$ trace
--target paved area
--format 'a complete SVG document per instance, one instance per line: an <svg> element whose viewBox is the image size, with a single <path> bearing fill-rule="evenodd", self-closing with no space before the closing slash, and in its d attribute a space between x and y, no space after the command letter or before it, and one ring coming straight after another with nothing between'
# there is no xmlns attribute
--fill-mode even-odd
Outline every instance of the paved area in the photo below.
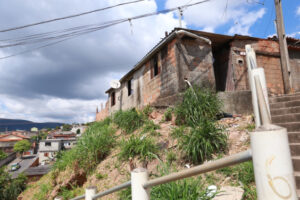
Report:
<svg viewBox="0 0 300 200"><path fill-rule="evenodd" d="M8 168L10 175L11 173L12 178L15 178L21 173L28 169L34 162L38 157L35 155L28 157L20 159L21 158L17 158L10 163L8 164ZM10 172L10 167L12 163L19 163L21 167L17 170L12 172Z"/></svg>

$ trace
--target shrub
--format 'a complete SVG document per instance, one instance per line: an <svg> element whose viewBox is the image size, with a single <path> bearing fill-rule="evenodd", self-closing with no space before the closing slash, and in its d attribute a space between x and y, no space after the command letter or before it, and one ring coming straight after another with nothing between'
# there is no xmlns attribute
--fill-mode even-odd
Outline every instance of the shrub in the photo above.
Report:
<svg viewBox="0 0 300 200"><path fill-rule="evenodd" d="M173 152L171 151L167 153L167 157L166 158L167 162L171 164L173 161L176 161L176 154Z"/></svg>
<svg viewBox="0 0 300 200"><path fill-rule="evenodd" d="M113 122L126 133L131 133L142 126L144 121L143 118L142 114L139 114L134 108L126 111L122 111L122 110L115 113L113 117Z"/></svg>
<svg viewBox="0 0 300 200"><path fill-rule="evenodd" d="M148 105L142 110L142 114L143 113L145 117L147 117L153 112L153 108L149 105Z"/></svg>
<svg viewBox="0 0 300 200"><path fill-rule="evenodd" d="M7 155L4 151L0 150L0 160L4 159L8 156Z"/></svg>
<svg viewBox="0 0 300 200"><path fill-rule="evenodd" d="M102 178L107 178L108 175L107 174L103 174L99 173L100 174L96 174L96 178L99 180L104 179Z"/></svg>
<svg viewBox="0 0 300 200"><path fill-rule="evenodd" d="M175 110L176 118L176 123L180 125L185 124L192 127L197 126L204 120L210 119L211 120L216 120L217 114L221 113L221 108L222 104L215 93L208 89L205 89L195 86L193 92L192 88L187 89L183 96L183 101L177 106Z"/></svg>
<svg viewBox="0 0 300 200"><path fill-rule="evenodd" d="M31 145L31 143L27 140L20 140L22 141L18 141L14 146L14 151L22 154L24 152L28 151L30 149Z"/></svg>
<svg viewBox="0 0 300 200"><path fill-rule="evenodd" d="M34 195L34 199L37 200L43 200L47 199L47 194L52 188L51 184L42 184L41 186L40 184L39 191L39 192L35 194Z"/></svg>
<svg viewBox="0 0 300 200"><path fill-rule="evenodd" d="M151 120L147 120L145 123L144 127L143 128L142 133L152 133L156 132L156 130L160 129L160 126L156 124L152 121Z"/></svg>
<svg viewBox="0 0 300 200"><path fill-rule="evenodd" d="M238 184L242 183L244 191L243 199L256 200L257 198L255 186L254 170L253 165L251 161L249 161L244 163L230 167L228 167L217 170L218 173L221 173L228 177L232 178L230 179L232 180Z"/></svg>
<svg viewBox="0 0 300 200"><path fill-rule="evenodd" d="M224 152L227 147L227 136L222 133L222 129L216 126L215 122L207 121L203 121L201 126L195 127L191 129L188 133L183 135L179 137L179 148L182 149L187 159L195 164L199 164L208 159L211 159L213 154L218 153Z"/></svg>
<svg viewBox="0 0 300 200"><path fill-rule="evenodd" d="M180 127L176 127L172 129L171 136L175 138L178 138L184 135L185 133L186 135L187 130L185 126L178 126Z"/></svg>
<svg viewBox="0 0 300 200"><path fill-rule="evenodd" d="M169 108L165 111L163 119L165 121L171 121L172 119L173 108Z"/></svg>
<svg viewBox="0 0 300 200"><path fill-rule="evenodd" d="M78 141L76 146L72 149L68 151L63 152L58 156L53 168L54 169L64 170L68 166L72 166L76 162L78 162L79 166L87 170L93 169L100 161L106 157L115 143L115 139L114 135L115 131L112 127L108 121L104 120L104 121L92 123L87 129L82 137Z"/></svg>
<svg viewBox="0 0 300 200"><path fill-rule="evenodd" d="M123 160L128 160L129 158L133 158L137 157L142 160L152 160L155 156L158 151L158 146L155 144L153 139L145 137L141 138L137 136L131 136L127 141L123 140L120 144L121 148L121 151L119 155L119 158Z"/></svg>

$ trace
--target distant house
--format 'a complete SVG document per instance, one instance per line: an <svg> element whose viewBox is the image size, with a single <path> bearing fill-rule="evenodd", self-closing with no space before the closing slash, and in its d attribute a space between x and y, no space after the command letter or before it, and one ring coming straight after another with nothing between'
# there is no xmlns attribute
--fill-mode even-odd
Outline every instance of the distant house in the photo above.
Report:
<svg viewBox="0 0 300 200"><path fill-rule="evenodd" d="M0 135L0 149L8 153L13 152L14 145L19 141L24 140L24 139L29 140L29 137L22 135L21 135L14 133L10 133L8 134Z"/></svg>
<svg viewBox="0 0 300 200"><path fill-rule="evenodd" d="M57 130L59 131L54 131L50 133L49 133L47 138L50 139L65 139L76 138L76 133L74 133L71 131L63 131Z"/></svg>
<svg viewBox="0 0 300 200"><path fill-rule="evenodd" d="M39 153L38 151L39 157L39 162L41 163L45 161L55 160L54 159L58 152L62 150L62 140L52 139L48 139L46 140L41 140L39 144Z"/></svg>
<svg viewBox="0 0 300 200"><path fill-rule="evenodd" d="M80 135L81 134L85 131L86 127L87 126L73 126L71 130L72 133L78 134L78 131Z"/></svg>
<svg viewBox="0 0 300 200"><path fill-rule="evenodd" d="M210 87L218 92L228 94L228 98L251 99L246 62L245 45L250 43L256 52L257 66L265 69L267 89L270 95L285 94L284 86L283 71L281 67L279 45L277 38L270 38L266 39L240 35L231 36L180 28L176 28L155 46L126 74L120 80L121 86L118 88L109 88L106 92L108 95L108 99L104 108L100 111L96 110L96 120L101 120L116 111L123 110L134 107L139 108L149 105L160 107L165 107L176 104L179 99L177 95L181 93L187 88L186 79L192 84ZM300 40L293 38L287 38L288 47L290 59L291 77L291 81L295 91L300 92L300 72L299 68L300 56ZM237 101L236 105L231 105L236 108L245 101ZM237 112L243 112L242 110L236 109Z"/></svg>
<svg viewBox="0 0 300 200"><path fill-rule="evenodd" d="M38 128L37 127L33 127L29 130L32 132L38 132Z"/></svg>

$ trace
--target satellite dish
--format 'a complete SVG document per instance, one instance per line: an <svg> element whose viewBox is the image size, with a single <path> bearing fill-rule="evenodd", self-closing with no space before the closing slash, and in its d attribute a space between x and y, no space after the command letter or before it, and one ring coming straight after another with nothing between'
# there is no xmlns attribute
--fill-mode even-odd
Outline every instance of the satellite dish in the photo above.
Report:
<svg viewBox="0 0 300 200"><path fill-rule="evenodd" d="M113 80L110 82L110 86L115 89L116 89L120 88L121 84L118 80Z"/></svg>

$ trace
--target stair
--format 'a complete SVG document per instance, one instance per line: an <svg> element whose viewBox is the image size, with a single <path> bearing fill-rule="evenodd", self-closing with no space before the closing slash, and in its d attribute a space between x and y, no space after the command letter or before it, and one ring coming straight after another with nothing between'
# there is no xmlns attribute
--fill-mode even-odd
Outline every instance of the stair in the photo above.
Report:
<svg viewBox="0 0 300 200"><path fill-rule="evenodd" d="M300 93L289 95L284 95L276 97L269 98L270 105L270 109L272 118L272 123L283 127L287 128L290 147L295 178L296 182L298 198L300 199Z"/></svg>

